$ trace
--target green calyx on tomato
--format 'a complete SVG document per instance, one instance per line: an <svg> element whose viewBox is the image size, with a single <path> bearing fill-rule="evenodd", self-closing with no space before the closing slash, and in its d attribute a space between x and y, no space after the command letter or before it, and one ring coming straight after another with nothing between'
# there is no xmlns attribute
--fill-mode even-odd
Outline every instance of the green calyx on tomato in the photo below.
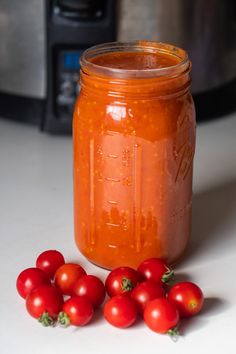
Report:
<svg viewBox="0 0 236 354"><path fill-rule="evenodd" d="M175 327L170 329L167 331L167 333L174 342L176 342L178 339L180 334L178 328L179 327Z"/></svg>
<svg viewBox="0 0 236 354"><path fill-rule="evenodd" d="M48 312L44 312L39 318L38 320L42 325L46 327L53 326L54 326L55 322L55 320L50 316Z"/></svg>
<svg viewBox="0 0 236 354"><path fill-rule="evenodd" d="M167 267L167 271L163 274L162 279L161 279L163 283L168 284L172 279L173 281L174 275L174 271L171 269Z"/></svg>
<svg viewBox="0 0 236 354"><path fill-rule="evenodd" d="M63 327L68 327L70 324L70 320L68 316L65 312L61 311L58 315L58 323Z"/></svg>
<svg viewBox="0 0 236 354"><path fill-rule="evenodd" d="M130 279L129 279L125 277L123 279L122 277L122 282L121 287L124 292L129 291L131 291L134 287L134 286Z"/></svg>

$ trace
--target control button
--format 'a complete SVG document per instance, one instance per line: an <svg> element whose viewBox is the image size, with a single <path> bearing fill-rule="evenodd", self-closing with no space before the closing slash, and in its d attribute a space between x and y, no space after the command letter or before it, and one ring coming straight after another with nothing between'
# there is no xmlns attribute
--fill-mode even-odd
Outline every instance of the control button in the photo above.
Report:
<svg viewBox="0 0 236 354"><path fill-rule="evenodd" d="M67 72L62 72L61 75L62 80L67 81L71 80L72 78L72 77L71 73Z"/></svg>
<svg viewBox="0 0 236 354"><path fill-rule="evenodd" d="M60 86L60 90L62 94L66 96L70 96L74 95L74 84L70 81L63 81Z"/></svg>
<svg viewBox="0 0 236 354"><path fill-rule="evenodd" d="M57 97L57 104L61 106L71 106L71 105L73 106L75 102L75 97L73 96L66 96L62 94L59 94Z"/></svg>

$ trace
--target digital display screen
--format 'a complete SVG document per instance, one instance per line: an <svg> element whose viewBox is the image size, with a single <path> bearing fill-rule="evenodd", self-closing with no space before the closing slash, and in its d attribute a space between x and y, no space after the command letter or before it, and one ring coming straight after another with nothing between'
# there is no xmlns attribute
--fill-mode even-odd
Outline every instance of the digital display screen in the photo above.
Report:
<svg viewBox="0 0 236 354"><path fill-rule="evenodd" d="M69 52L64 54L64 68L67 69L80 69L80 66L79 61L81 53L75 52Z"/></svg>

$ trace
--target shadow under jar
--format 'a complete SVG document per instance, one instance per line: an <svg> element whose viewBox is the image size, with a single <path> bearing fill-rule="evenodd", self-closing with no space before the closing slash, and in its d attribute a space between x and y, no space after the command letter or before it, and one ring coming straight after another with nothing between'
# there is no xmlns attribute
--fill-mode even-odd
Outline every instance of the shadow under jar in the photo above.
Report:
<svg viewBox="0 0 236 354"><path fill-rule="evenodd" d="M109 43L92 47L84 52L81 59L81 90L75 108L73 122L74 176L74 215L76 244L84 256L92 262L107 269L111 269L123 265L135 267L146 258L161 257L171 264L175 263L182 255L189 239L191 226L192 180L193 159L195 147L195 113L193 101L189 91L190 81L189 74L191 65L186 52L171 45L156 42L137 41L126 43Z"/></svg>

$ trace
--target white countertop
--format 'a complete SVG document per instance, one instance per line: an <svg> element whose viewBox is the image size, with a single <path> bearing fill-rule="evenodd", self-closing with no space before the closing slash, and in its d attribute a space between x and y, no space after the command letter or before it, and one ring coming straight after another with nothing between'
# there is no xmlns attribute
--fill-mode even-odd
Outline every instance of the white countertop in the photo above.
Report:
<svg viewBox="0 0 236 354"><path fill-rule="evenodd" d="M198 283L203 290L206 298L205 306L201 314L182 325L183 336L175 343L166 336L156 334L148 329L142 322L126 330L117 329L107 324L99 311L90 325L79 328L44 328L26 313L23 300L16 294L15 281L18 273L26 267L34 266L37 255L45 249L57 249L62 251L68 261L78 262L85 267L87 271L95 274L104 279L107 272L91 264L77 252L73 237L72 170L71 137L56 137L42 133L35 127L0 119L0 235L1 239L0 258L1 265L0 338L1 354L63 354L93 353L100 354L133 353L137 354L146 353L184 353L199 354L199 352L232 353L235 346L236 316L236 130L236 112L226 118L198 125L197 134L197 150L195 160L194 185L193 230L189 251L176 270L179 279L190 279Z"/></svg>

